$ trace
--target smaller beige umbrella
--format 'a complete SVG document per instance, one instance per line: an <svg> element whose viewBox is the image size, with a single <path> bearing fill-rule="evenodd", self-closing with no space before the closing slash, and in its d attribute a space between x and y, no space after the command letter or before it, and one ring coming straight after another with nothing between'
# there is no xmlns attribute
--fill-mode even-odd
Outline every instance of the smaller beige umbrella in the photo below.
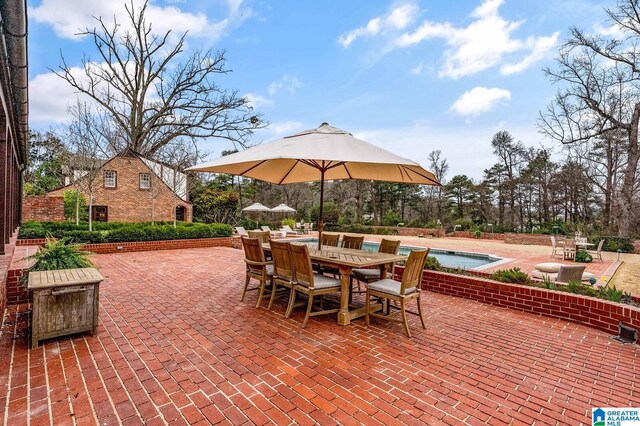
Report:
<svg viewBox="0 0 640 426"><path fill-rule="evenodd" d="M285 204L281 204L271 209L272 212L287 213L295 213L296 211L297 210Z"/></svg>
<svg viewBox="0 0 640 426"><path fill-rule="evenodd" d="M260 203L255 203L251 205L242 209L242 211L247 212L267 212L271 211L271 209L264 205Z"/></svg>

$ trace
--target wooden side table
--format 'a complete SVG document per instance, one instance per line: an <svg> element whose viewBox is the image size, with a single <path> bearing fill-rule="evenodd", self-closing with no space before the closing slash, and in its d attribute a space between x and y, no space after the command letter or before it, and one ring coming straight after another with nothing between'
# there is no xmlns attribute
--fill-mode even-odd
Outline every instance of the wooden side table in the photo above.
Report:
<svg viewBox="0 0 640 426"><path fill-rule="evenodd" d="M94 268L78 268L61 270L30 272L28 278L28 289L32 291L33 296L32 311L31 347L37 347L40 340L88 331L93 335L97 332L98 320L99 284L103 279L102 275Z"/></svg>

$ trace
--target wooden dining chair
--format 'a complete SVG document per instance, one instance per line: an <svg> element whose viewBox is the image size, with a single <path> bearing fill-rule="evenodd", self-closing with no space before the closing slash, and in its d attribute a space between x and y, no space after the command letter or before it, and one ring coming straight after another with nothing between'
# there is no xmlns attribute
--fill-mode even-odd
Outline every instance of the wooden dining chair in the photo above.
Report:
<svg viewBox="0 0 640 426"><path fill-rule="evenodd" d="M377 281L381 279L381 273L380 268L358 268L352 270L352 278L356 280L358 287L357 293L361 293L361 282L366 284ZM378 251L380 253L393 254L397 254L400 246L400 240L392 240L382 239L379 246ZM395 262L385 265L386 270L390 275L393 278Z"/></svg>
<svg viewBox="0 0 640 426"><path fill-rule="evenodd" d="M425 260L429 253L429 249L424 250L412 250L406 263L401 282L391 279L386 279L373 282L366 285L365 310L365 321L368 326L370 323L370 317L374 317L403 323L407 336L411 337L406 314L409 313L419 316L423 327L426 328L422 314L421 301L421 289L420 287ZM400 308L401 318L396 318L390 314L382 314L370 312L370 305L371 297L375 297L400 302ZM416 298L418 311L414 312L406 309L407 302ZM392 309L397 307L386 304Z"/></svg>
<svg viewBox="0 0 640 426"><path fill-rule="evenodd" d="M340 234L330 234L322 233L321 242L321 246L326 246L337 247L339 242Z"/></svg>
<svg viewBox="0 0 640 426"><path fill-rule="evenodd" d="M270 232L267 230L249 230L248 233L249 238L256 238L260 240L260 244L268 243L270 240Z"/></svg>
<svg viewBox="0 0 640 426"><path fill-rule="evenodd" d="M245 255L246 271L246 278L244 288L241 299L242 302L245 296L248 291L259 290L259 293L256 308L259 307L264 296L265 290L268 282L270 282L272 287L271 291L274 292L273 279L273 267L272 263L266 261L263 249L259 239L242 236L241 239ZM249 288L250 279L255 279L260 283L257 287Z"/></svg>
<svg viewBox="0 0 640 426"><path fill-rule="evenodd" d="M576 245L576 241L572 239L569 239L564 241L563 252L563 259L567 260L570 259L574 259L575 257L576 252L577 248Z"/></svg>
<svg viewBox="0 0 640 426"><path fill-rule="evenodd" d="M364 241L364 236L356 236L344 235L342 241L341 247L344 248L349 249L362 250L362 248Z"/></svg>
<svg viewBox="0 0 640 426"><path fill-rule="evenodd" d="M323 306L322 296L329 294L341 294L341 285L340 280L319 274L314 274L311 264L308 248L306 245L290 244L291 257L293 265L295 280L295 285L292 290L288 307L285 317L289 318L294 307L297 293L302 293L308 295L307 307L306 314L302 324L302 328L306 327L309 317L326 314L337 313L340 308L332 309L324 309ZM319 296L320 306L314 306L313 301L315 296ZM314 308L318 310L313 311Z"/></svg>
<svg viewBox="0 0 640 426"><path fill-rule="evenodd" d="M271 298L267 309L270 310L273 303L279 286L289 289L289 301L291 298L291 292L295 284L293 261L291 257L290 245L288 242L271 240L270 243L271 251L273 262L273 286L274 290L271 294Z"/></svg>

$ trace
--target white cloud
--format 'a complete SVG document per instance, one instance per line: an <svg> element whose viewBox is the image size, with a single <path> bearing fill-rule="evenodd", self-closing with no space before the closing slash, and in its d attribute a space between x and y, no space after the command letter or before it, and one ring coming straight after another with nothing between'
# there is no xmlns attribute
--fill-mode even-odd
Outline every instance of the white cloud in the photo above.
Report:
<svg viewBox="0 0 640 426"><path fill-rule="evenodd" d="M510 100L511 94L508 90L497 88L476 87L471 90L464 93L457 99L449 110L461 116L474 117L490 110L499 102L502 100Z"/></svg>
<svg viewBox="0 0 640 426"><path fill-rule="evenodd" d="M626 34L619 25L613 25L606 27L600 24L596 24L593 28L597 34L618 39L623 39Z"/></svg>
<svg viewBox="0 0 640 426"><path fill-rule="evenodd" d="M269 105L273 104L273 101L264 97L263 96L252 93L248 93L243 96L249 101L249 102L253 108L257 108L264 105Z"/></svg>
<svg viewBox="0 0 640 426"><path fill-rule="evenodd" d="M74 90L67 82L53 73L50 72L36 75L29 83L29 108L30 122L34 124L49 124L63 122L69 119L67 112L68 107L75 103L79 95ZM73 67L69 70L75 78L81 81L85 78L84 69L77 67ZM86 101L86 97L81 98Z"/></svg>
<svg viewBox="0 0 640 426"><path fill-rule="evenodd" d="M112 26L114 17L119 24L127 25L128 20L123 1L85 0L43 0L41 4L36 7L29 7L29 16L37 22L51 25L58 36L64 38L75 39L78 33L87 27L92 28L96 25L95 17L102 17L109 28ZM147 5L146 17L152 24L152 34L163 34L170 30L180 34L187 31L193 36L216 39L223 35L229 28L251 15L250 9L242 7L242 0L227 0L228 12L224 18L216 22L211 21L204 13L191 13L182 11L179 7L173 5L161 6L151 3ZM134 8L139 9L145 0L133 0Z"/></svg>
<svg viewBox="0 0 640 426"><path fill-rule="evenodd" d="M424 66L423 63L419 63L419 64L410 70L411 74L418 75L422 74L424 70Z"/></svg>
<svg viewBox="0 0 640 426"><path fill-rule="evenodd" d="M348 47L357 39L363 37L371 37L389 29L394 30L400 30L405 28L410 24L414 22L419 12L418 6L414 3L406 3L393 8L385 17L377 17L370 20L365 26L359 27L341 35L337 41L344 47Z"/></svg>
<svg viewBox="0 0 640 426"><path fill-rule="evenodd" d="M269 85L268 89L268 93L272 96L279 92L284 90L292 94L296 93L297 89L303 86L303 83L295 76L283 75L281 79L273 82Z"/></svg>
<svg viewBox="0 0 640 426"><path fill-rule="evenodd" d="M295 121L291 120L287 121L272 123L266 128L269 130L273 136L278 136L287 135L302 128L302 123Z"/></svg>
<svg viewBox="0 0 640 426"><path fill-rule="evenodd" d="M499 15L499 8L504 0L486 0L471 13L473 20L467 27L457 27L447 22L438 22L424 21L418 28L411 32L406 32L395 39L395 47L404 48L415 45L425 40L436 38L444 39L449 48L444 52L444 62L439 73L440 77L458 78L475 74L481 71L495 66L517 54L526 53L525 57L512 64L506 65L501 68L503 75L522 71L536 62L544 58L557 43L558 33L548 36L531 36L525 41L513 37L512 33L520 27L524 21L508 21Z"/></svg>

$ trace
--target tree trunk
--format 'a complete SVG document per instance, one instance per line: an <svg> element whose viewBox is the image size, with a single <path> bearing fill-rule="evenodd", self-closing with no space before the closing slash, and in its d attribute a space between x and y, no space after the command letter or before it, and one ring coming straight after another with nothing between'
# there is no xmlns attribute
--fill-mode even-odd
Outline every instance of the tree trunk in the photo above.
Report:
<svg viewBox="0 0 640 426"><path fill-rule="evenodd" d="M640 104L636 104L629 131L628 139L627 164L623 178L623 184L621 190L621 207L618 236L630 238L632 236L633 216L633 198L639 159L638 140L638 128L640 117Z"/></svg>

